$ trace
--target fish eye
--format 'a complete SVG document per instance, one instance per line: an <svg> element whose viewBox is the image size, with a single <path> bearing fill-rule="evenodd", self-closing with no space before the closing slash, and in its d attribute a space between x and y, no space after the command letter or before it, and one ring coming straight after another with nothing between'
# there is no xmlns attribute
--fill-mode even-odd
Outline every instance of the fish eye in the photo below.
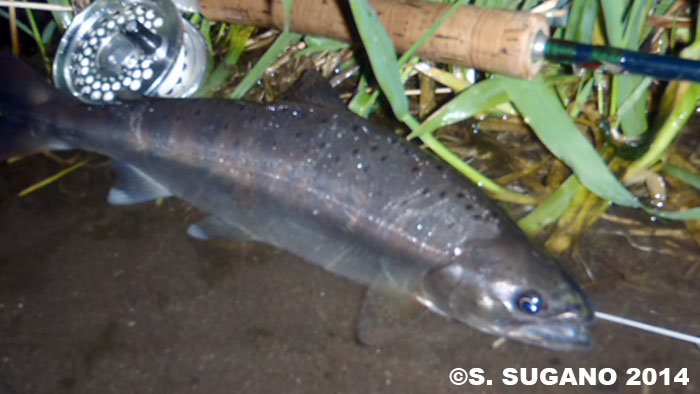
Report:
<svg viewBox="0 0 700 394"><path fill-rule="evenodd" d="M542 310L546 309L546 305L543 298L537 291L533 290L525 290L518 296L517 301L518 309L523 312L529 314L536 314Z"/></svg>

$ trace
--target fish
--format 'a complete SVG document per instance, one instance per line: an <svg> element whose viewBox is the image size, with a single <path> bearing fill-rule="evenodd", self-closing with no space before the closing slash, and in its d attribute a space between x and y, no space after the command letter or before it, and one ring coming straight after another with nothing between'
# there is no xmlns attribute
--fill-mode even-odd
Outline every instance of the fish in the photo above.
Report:
<svg viewBox="0 0 700 394"><path fill-rule="evenodd" d="M0 159L48 150L82 149L106 156L113 161L117 180L107 196L110 203L119 205L140 203L160 198L177 197L211 215L187 228L188 234L198 239L224 237L243 242L254 241L272 245L336 274L368 287L357 332L360 342L371 346L386 343L431 311L489 334L556 350L588 349L593 343L589 330L594 314L586 295L555 259L534 244L503 211L476 185L434 157L387 129L349 111L336 93L319 75L307 72L287 96L271 104L222 99L178 99L144 98L111 105L90 105L54 88L22 61L4 52L0 57Z"/></svg>

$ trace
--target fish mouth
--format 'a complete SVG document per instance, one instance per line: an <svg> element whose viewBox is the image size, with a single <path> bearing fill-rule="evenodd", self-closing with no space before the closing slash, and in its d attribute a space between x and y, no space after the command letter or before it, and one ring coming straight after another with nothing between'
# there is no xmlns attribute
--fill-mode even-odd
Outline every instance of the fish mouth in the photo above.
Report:
<svg viewBox="0 0 700 394"><path fill-rule="evenodd" d="M507 332L506 336L523 342L536 345L550 349L567 351L574 350L584 350L588 349L592 346L593 342L592 338L588 329L585 324L567 323L559 323L557 324L547 324L527 325L516 328Z"/></svg>

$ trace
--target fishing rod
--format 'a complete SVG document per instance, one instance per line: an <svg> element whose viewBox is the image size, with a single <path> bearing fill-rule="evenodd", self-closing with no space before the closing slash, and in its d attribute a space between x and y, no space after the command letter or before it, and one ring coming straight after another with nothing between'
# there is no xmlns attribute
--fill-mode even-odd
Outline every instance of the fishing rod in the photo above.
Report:
<svg viewBox="0 0 700 394"><path fill-rule="evenodd" d="M605 66L607 70L617 74L622 73L642 74L665 80L672 80L676 79L700 82L700 62L676 57L658 55L627 50L604 46L583 44L564 40L548 38L540 38L534 48L533 56L540 56L549 62L568 64L579 64L594 68Z"/></svg>
<svg viewBox="0 0 700 394"><path fill-rule="evenodd" d="M634 73L647 75L666 80L677 79L700 82L700 62L676 57L658 55L604 46L583 44L549 37L550 21L556 24L566 12L559 3L549 19L546 14L469 6L458 7L417 52L420 57L530 79L540 71L545 61L594 67L603 67L613 73ZM187 87L189 92L194 92L203 78L206 70L205 42L197 30L171 10L168 6L157 4L161 0L99 0L77 16L76 25L84 27L69 29L72 42L78 42L92 32L95 20L106 25L111 11L134 4L148 8L168 10L162 17L169 23L147 28L156 32L169 47L185 47L189 49L167 59L159 53L150 53L151 60L165 64L160 66L163 76L178 68L173 65L184 63L196 65L185 73L189 79L184 83L175 83L179 78L154 78L150 81L140 81L136 91L145 94L159 90L167 93L174 85L178 85L170 96L177 96L183 87ZM369 0L399 53L406 51L451 8L450 4L417 1ZM172 4L181 12L200 12L210 20L281 29L285 27L284 0L173 0ZM289 16L290 30L305 34L319 35L350 42L358 39L347 1L339 0L295 0ZM116 54L117 61L132 57L140 57L144 43L140 36L126 33L111 44L111 51L102 51ZM59 70L69 69L65 54L77 52L76 48L63 47L57 55ZM31 3L18 3L23 7L38 9L69 10L66 6ZM19 6L14 2L0 1L0 6ZM70 76L56 75L58 81L70 80ZM69 85L69 90L80 91L83 87ZM86 88L85 97L97 94ZM92 65L109 62L99 58ZM106 36L120 33L111 28ZM132 75L130 81L143 79ZM109 92L106 97L115 97ZM115 68L107 64L106 69Z"/></svg>
<svg viewBox="0 0 700 394"><path fill-rule="evenodd" d="M700 82L700 62L675 57L665 56L549 38L550 22L544 14L469 6L461 6L449 17L417 52L419 56L438 61L463 65L481 70L500 73L530 79L539 72L545 60L549 62L584 65L588 67L604 67L611 72L642 74L665 80L678 79ZM430 3L421 1L369 0L399 53L407 50L453 5L442 3ZM318 35L349 42L357 39L347 1L294 0L290 15L290 30L298 33ZM199 6L203 15L211 20L221 21L280 29L285 27L284 0L261 1L257 0L199 0Z"/></svg>

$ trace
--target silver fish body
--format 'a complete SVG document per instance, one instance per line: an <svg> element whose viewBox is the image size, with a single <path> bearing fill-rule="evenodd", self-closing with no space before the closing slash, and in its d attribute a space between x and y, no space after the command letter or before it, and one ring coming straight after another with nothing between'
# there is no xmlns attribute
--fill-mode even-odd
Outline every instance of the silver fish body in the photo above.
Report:
<svg viewBox="0 0 700 394"><path fill-rule="evenodd" d="M2 77L1 94L0 141L5 147L0 155L44 149L86 149L113 158L119 178L108 199L117 205L175 195L212 215L187 231L199 239L220 236L271 243L325 269L371 287L359 336L367 343L380 342L382 329L415 318L418 309L409 306L418 303L435 312L493 334L551 348L564 350L586 348L591 341L586 327L593 317L583 292L549 256L534 246L509 218L475 185L411 144L393 135L390 131L357 116L337 104L326 87L305 80L295 100L271 104L209 99L177 100L152 99L103 107L86 105L51 88L9 55L0 56L0 72L15 78ZM392 310L389 318L383 317L381 310Z"/></svg>

